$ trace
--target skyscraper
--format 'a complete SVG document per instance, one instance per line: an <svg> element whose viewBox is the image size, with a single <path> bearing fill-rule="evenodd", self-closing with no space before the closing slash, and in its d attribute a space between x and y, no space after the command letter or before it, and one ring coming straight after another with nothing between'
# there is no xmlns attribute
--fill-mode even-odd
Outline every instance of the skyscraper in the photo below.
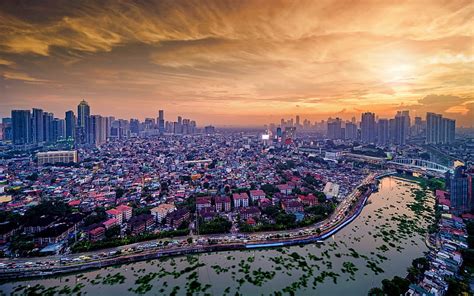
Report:
<svg viewBox="0 0 474 296"><path fill-rule="evenodd" d="M158 126L160 134L163 134L165 130L165 123L164 114L164 110L159 110L158 122Z"/></svg>
<svg viewBox="0 0 474 296"><path fill-rule="evenodd" d="M427 125L426 132L426 144L449 144L454 142L455 138L455 121L447 118L443 118L441 114L437 114L428 112L426 116Z"/></svg>
<svg viewBox="0 0 474 296"><path fill-rule="evenodd" d="M405 131L404 131L406 139L407 138L411 135L410 134L411 121L408 109L403 111L397 111L397 115L395 116L403 117L405 122L404 125Z"/></svg>
<svg viewBox="0 0 474 296"><path fill-rule="evenodd" d="M397 114L395 118L395 135L394 140L395 144L400 145L404 145L406 144L407 136L407 129L406 127L407 121L405 116L401 114Z"/></svg>
<svg viewBox="0 0 474 296"><path fill-rule="evenodd" d="M376 133L375 118L375 114L370 112L367 112L362 114L361 123L361 141L365 143L375 143Z"/></svg>
<svg viewBox="0 0 474 296"><path fill-rule="evenodd" d="M336 119L329 118L327 122L327 137L330 139L342 139L342 122L340 118L336 118Z"/></svg>
<svg viewBox="0 0 474 296"><path fill-rule="evenodd" d="M346 122L345 127L345 139L350 140L357 140L357 126L355 123L351 122Z"/></svg>
<svg viewBox="0 0 474 296"><path fill-rule="evenodd" d="M89 122L90 112L90 108L88 104L85 100L82 100L78 106L78 110L77 115L78 113L77 122L77 134L76 134L79 143L85 143L90 142L89 136L90 136Z"/></svg>
<svg viewBox="0 0 474 296"><path fill-rule="evenodd" d="M31 114L29 110L12 110L12 139L14 145L23 145L32 143L31 126Z"/></svg>
<svg viewBox="0 0 474 296"><path fill-rule="evenodd" d="M469 204L468 191L468 176L466 173L466 166L459 166L455 168L455 169L450 179L450 194L451 206L455 214L461 214L470 210L471 205Z"/></svg>
<svg viewBox="0 0 474 296"><path fill-rule="evenodd" d="M33 108L32 113L32 142L36 144L41 143L45 141L44 132L44 113L42 109L39 109Z"/></svg>
<svg viewBox="0 0 474 296"><path fill-rule="evenodd" d="M61 140L65 138L65 121L64 119L54 118L52 122L52 127L51 140L55 142L59 140Z"/></svg>
<svg viewBox="0 0 474 296"><path fill-rule="evenodd" d="M53 121L54 117L53 113L44 112L43 115L43 129L44 141L47 142L52 142L54 141L53 136Z"/></svg>
<svg viewBox="0 0 474 296"><path fill-rule="evenodd" d="M377 143L380 145L385 145L389 144L390 140L389 137L389 120L387 119L379 119L378 123L377 124Z"/></svg>
<svg viewBox="0 0 474 296"><path fill-rule="evenodd" d="M90 107L86 101L84 100L82 100L78 106L78 111L77 126L80 127L86 127L87 123L87 119L90 115Z"/></svg>
<svg viewBox="0 0 474 296"><path fill-rule="evenodd" d="M441 121L441 138L440 140L442 144L449 144L454 143L455 137L455 120L450 119L446 118L442 118Z"/></svg>
<svg viewBox="0 0 474 296"><path fill-rule="evenodd" d="M4 118L2 119L3 133L3 140L7 141L11 141L13 139L12 130L12 119L10 118Z"/></svg>
<svg viewBox="0 0 474 296"><path fill-rule="evenodd" d="M70 110L65 113L66 137L66 138L71 139L75 139L76 129L76 118L74 112L71 110Z"/></svg>
<svg viewBox="0 0 474 296"><path fill-rule="evenodd" d="M89 117L90 125L89 123L90 129L89 144L93 144L94 145L99 146L107 142L107 122L106 118L99 115L93 115Z"/></svg>

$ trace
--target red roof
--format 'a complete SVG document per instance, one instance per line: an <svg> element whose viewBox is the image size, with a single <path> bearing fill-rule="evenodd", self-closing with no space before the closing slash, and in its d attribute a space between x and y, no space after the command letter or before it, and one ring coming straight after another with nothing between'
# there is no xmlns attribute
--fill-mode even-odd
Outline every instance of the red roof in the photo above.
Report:
<svg viewBox="0 0 474 296"><path fill-rule="evenodd" d="M253 196L265 196L265 192L262 190L250 190L250 195Z"/></svg>
<svg viewBox="0 0 474 296"><path fill-rule="evenodd" d="M120 211L116 209L109 209L111 210L107 210L106 213L110 215L117 215L121 214L121 211Z"/></svg>
<svg viewBox="0 0 474 296"><path fill-rule="evenodd" d="M103 222L104 226L110 226L118 223L118 220L114 218L110 218L112 219L108 219L107 221Z"/></svg>
<svg viewBox="0 0 474 296"><path fill-rule="evenodd" d="M248 197L247 193L243 193L239 194L238 193L234 193L233 196L233 198L234 200L239 199L248 199Z"/></svg>
<svg viewBox="0 0 474 296"><path fill-rule="evenodd" d="M463 219L471 220L474 219L474 215L470 213L466 213L461 216Z"/></svg>
<svg viewBox="0 0 474 296"><path fill-rule="evenodd" d="M116 207L117 210L123 212L132 210L132 208L126 205L119 205L121 206Z"/></svg>
<svg viewBox="0 0 474 296"><path fill-rule="evenodd" d="M211 202L210 197L197 197L196 200L196 204L210 204Z"/></svg>
<svg viewBox="0 0 474 296"><path fill-rule="evenodd" d="M71 201L67 204L70 206L77 206L82 202L79 200L74 200L72 201Z"/></svg>
<svg viewBox="0 0 474 296"><path fill-rule="evenodd" d="M95 235L99 234L104 231L106 230L102 227L98 227L96 228L95 228L92 230L90 232L91 235Z"/></svg>
<svg viewBox="0 0 474 296"><path fill-rule="evenodd" d="M251 225L255 225L256 223L256 221L251 217L250 216L247 220L247 224Z"/></svg>

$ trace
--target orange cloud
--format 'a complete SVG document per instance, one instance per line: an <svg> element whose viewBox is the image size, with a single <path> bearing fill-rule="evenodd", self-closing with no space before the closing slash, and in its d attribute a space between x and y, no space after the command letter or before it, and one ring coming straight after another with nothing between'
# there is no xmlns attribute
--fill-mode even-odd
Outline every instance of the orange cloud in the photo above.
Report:
<svg viewBox="0 0 474 296"><path fill-rule="evenodd" d="M469 104L463 104L474 96L474 51L473 47L474 7L471 1L311 1L155 1L142 2L122 1L95 1L67 2L51 0L46 3L30 2L21 6L15 2L5 1L0 4L0 71L0 87L6 91L0 97L2 110L11 109L20 98L30 101L32 106L39 103L43 96L57 112L72 108L71 103L84 96L97 108L95 112L110 112L122 117L129 117L132 109L136 117L154 116L158 108L165 108L171 113L186 112L207 123L229 123L222 118L235 118L235 124L243 124L237 118L244 115L248 124L262 124L270 119L300 113L316 119L344 110L345 117L365 110L373 110L384 116L391 116L397 108L408 108L419 114L428 110L447 113L469 126ZM443 97L445 102L433 105L423 103L434 94Z"/></svg>

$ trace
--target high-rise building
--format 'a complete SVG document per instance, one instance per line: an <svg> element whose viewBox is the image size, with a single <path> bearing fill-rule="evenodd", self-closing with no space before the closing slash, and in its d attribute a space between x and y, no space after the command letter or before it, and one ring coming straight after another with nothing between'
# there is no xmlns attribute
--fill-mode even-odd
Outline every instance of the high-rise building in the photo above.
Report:
<svg viewBox="0 0 474 296"><path fill-rule="evenodd" d="M449 184L450 184L450 194L451 206L455 214L461 214L470 210L472 205L469 203L468 190L468 174L466 174L466 166L459 166L455 168L454 172L451 176Z"/></svg>
<svg viewBox="0 0 474 296"><path fill-rule="evenodd" d="M352 122L346 122L345 127L345 139L350 140L357 140L357 127L356 123Z"/></svg>
<svg viewBox="0 0 474 296"><path fill-rule="evenodd" d="M330 139L342 139L342 120L339 118L334 119L330 118L329 118L327 122L327 137Z"/></svg>
<svg viewBox="0 0 474 296"><path fill-rule="evenodd" d="M300 116L298 115L296 115L296 126L299 127L300 125Z"/></svg>
<svg viewBox="0 0 474 296"><path fill-rule="evenodd" d="M43 128L44 142L52 142L54 141L53 136L53 121L54 117L53 113L44 112L43 115Z"/></svg>
<svg viewBox="0 0 474 296"><path fill-rule="evenodd" d="M65 139L66 135L65 134L65 121L64 119L54 118L52 124L53 122L52 137L52 141L56 142L56 141L60 140Z"/></svg>
<svg viewBox="0 0 474 296"><path fill-rule="evenodd" d="M205 126L204 129L205 134L214 134L215 132L215 127L211 125L207 126Z"/></svg>
<svg viewBox="0 0 474 296"><path fill-rule="evenodd" d="M89 144L93 144L94 145L99 146L107 142L107 127L106 118L99 115L93 115L91 116L90 117L90 129L91 133L89 138L90 140Z"/></svg>
<svg viewBox="0 0 474 296"><path fill-rule="evenodd" d="M426 144L449 144L454 142L455 138L455 121L447 118L443 118L441 114L437 114L428 112L426 116L427 127L426 128Z"/></svg>
<svg viewBox="0 0 474 296"><path fill-rule="evenodd" d="M406 144L407 136L407 131L406 127L407 121L405 116L400 114L397 114L395 118L395 128L394 143L398 145L404 145Z"/></svg>
<svg viewBox="0 0 474 296"><path fill-rule="evenodd" d="M130 119L130 131L133 136L138 136L140 133L140 121L137 119Z"/></svg>
<svg viewBox="0 0 474 296"><path fill-rule="evenodd" d="M70 110L65 113L65 126L66 124L65 130L66 138L69 139L75 139L76 129L76 118L74 112L71 110Z"/></svg>
<svg viewBox="0 0 474 296"><path fill-rule="evenodd" d="M90 121L89 122L90 112L90 107L86 101L82 100L79 104L78 106L78 110L77 115L78 113L77 122L77 133L76 135L78 142L83 144L86 143L91 142L91 139L89 139L90 133L89 125Z"/></svg>
<svg viewBox="0 0 474 296"><path fill-rule="evenodd" d="M36 144L41 143L45 141L44 132L44 113L42 109L38 109L34 108L32 111L32 142Z"/></svg>
<svg viewBox="0 0 474 296"><path fill-rule="evenodd" d="M390 140L389 135L389 120L387 119L379 119L377 125L377 143L384 146L388 144L389 144Z"/></svg>
<svg viewBox="0 0 474 296"><path fill-rule="evenodd" d="M13 137L12 132L12 119L10 118L3 118L2 120L3 136L3 140L6 141L11 141Z"/></svg>
<svg viewBox="0 0 474 296"><path fill-rule="evenodd" d="M455 139L455 120L450 119L446 118L442 118L441 121L441 143L444 144L449 144L454 143Z"/></svg>
<svg viewBox="0 0 474 296"><path fill-rule="evenodd" d="M159 110L158 121L158 128L160 133L163 134L165 130L165 123L164 114L164 110Z"/></svg>
<svg viewBox="0 0 474 296"><path fill-rule="evenodd" d="M12 113L12 140L14 145L23 145L32 143L31 122L31 114L29 110L12 110L11 115Z"/></svg>
<svg viewBox="0 0 474 296"><path fill-rule="evenodd" d="M361 141L365 143L375 143L376 135L376 133L375 114L370 112L367 112L362 114L361 123Z"/></svg>
<svg viewBox="0 0 474 296"><path fill-rule="evenodd" d="M408 109L403 111L397 111L397 115L395 116L403 117L405 122L404 125L405 130L404 132L406 136L407 139L410 135L411 120L410 117Z"/></svg>

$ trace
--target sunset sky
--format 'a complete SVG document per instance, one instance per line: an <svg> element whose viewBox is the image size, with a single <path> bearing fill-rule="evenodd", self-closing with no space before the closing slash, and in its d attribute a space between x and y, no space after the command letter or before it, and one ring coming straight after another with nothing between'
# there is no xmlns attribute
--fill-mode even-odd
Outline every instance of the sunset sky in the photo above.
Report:
<svg viewBox="0 0 474 296"><path fill-rule="evenodd" d="M0 117L7 117L12 109L43 108L62 118L66 110L75 108L82 98L88 101L94 114L113 115L122 119L156 117L159 109L165 109L166 120L174 120L177 114L198 120L198 125L212 123L218 125L260 125L298 114L313 121L336 116L347 118L371 110L381 117L393 116L396 110L410 110L411 114L425 116L425 111L434 111L456 119L459 125L474 126L474 1L445 1L423 0L401 1L237 1L72 1L0 1Z"/></svg>

